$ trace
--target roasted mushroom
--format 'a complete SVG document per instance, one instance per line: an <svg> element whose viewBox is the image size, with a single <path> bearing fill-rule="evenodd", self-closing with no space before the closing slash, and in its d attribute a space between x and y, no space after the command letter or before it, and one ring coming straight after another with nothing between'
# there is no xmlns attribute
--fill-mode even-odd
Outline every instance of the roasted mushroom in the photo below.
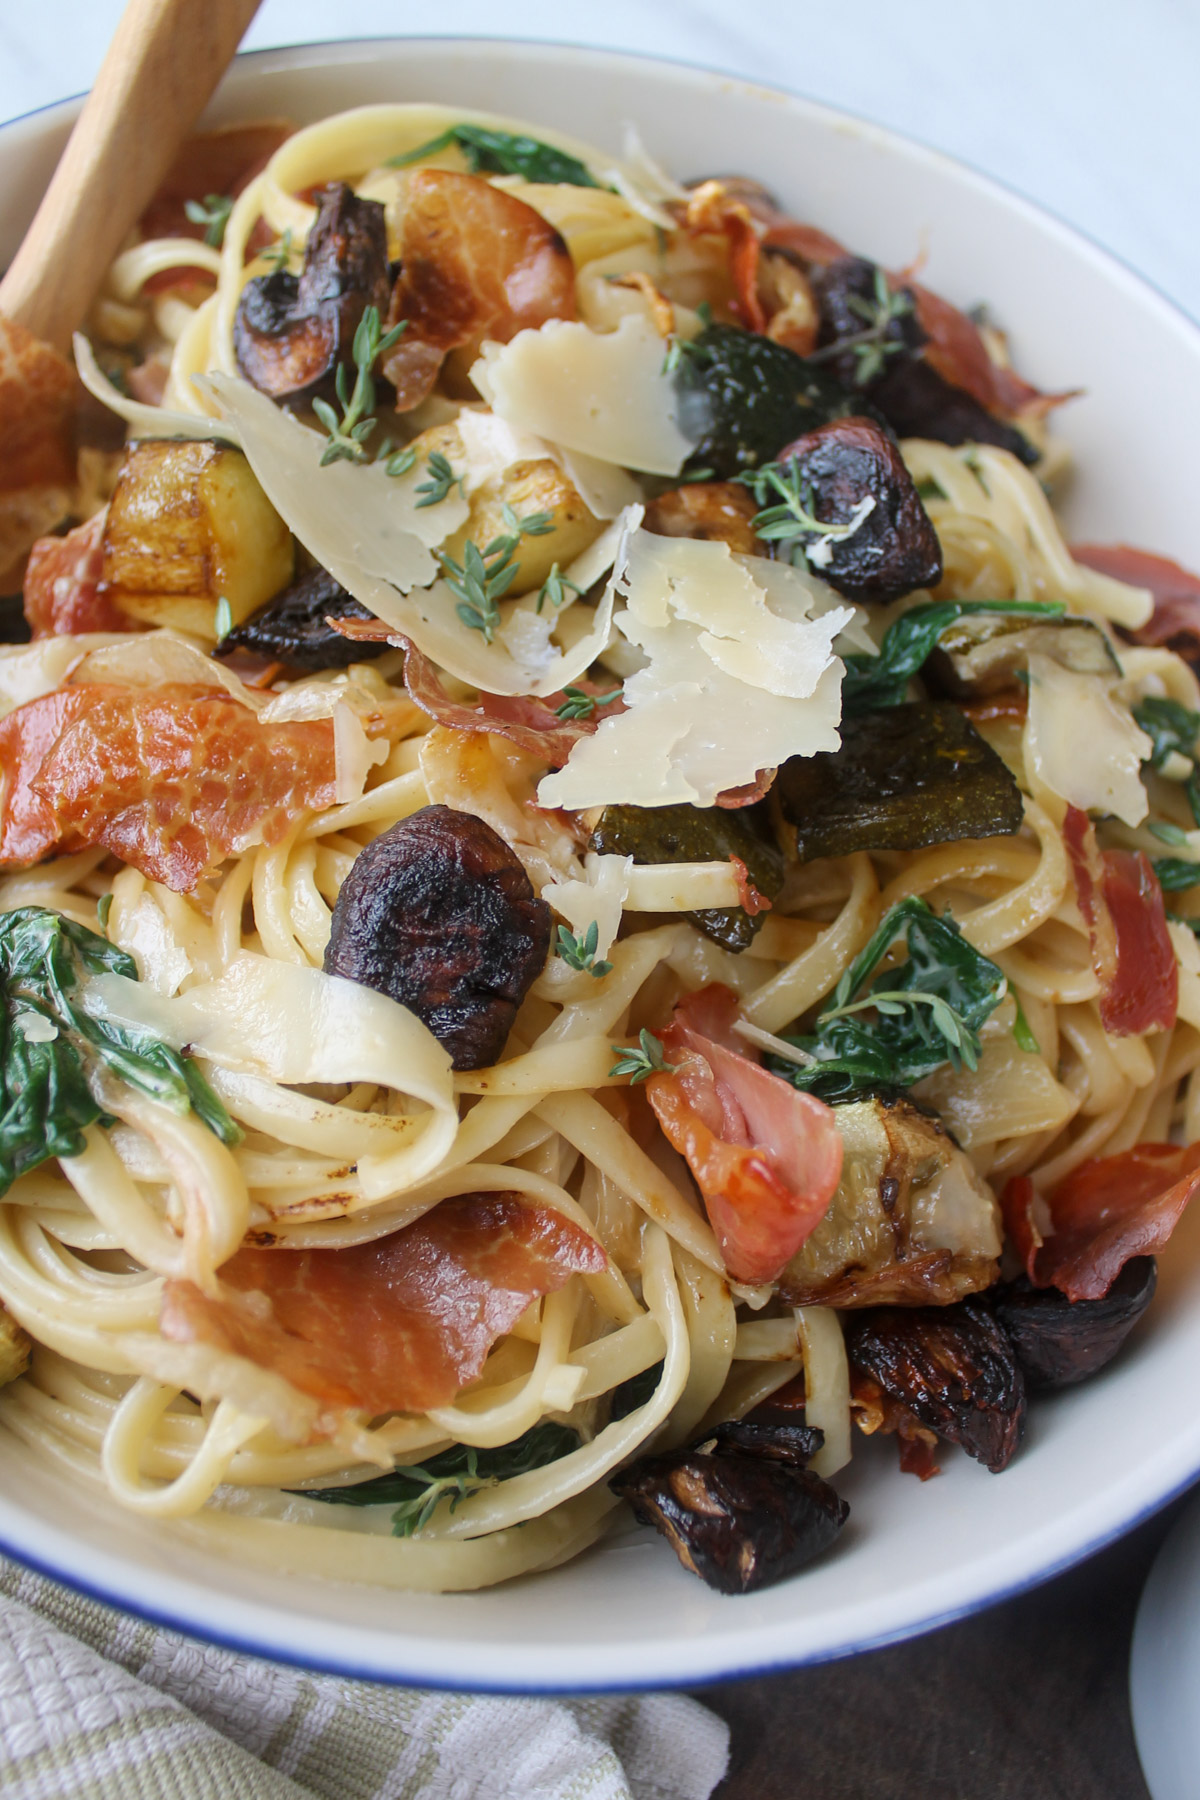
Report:
<svg viewBox="0 0 1200 1800"><path fill-rule="evenodd" d="M733 553L747 555L762 554L763 548L752 527L758 507L745 486L731 482L695 482L666 492L648 504L644 520L645 528L657 535L725 542Z"/></svg>
<svg viewBox="0 0 1200 1800"><path fill-rule="evenodd" d="M893 439L870 418L852 417L831 422L795 440L779 453L778 461L795 464L801 482L811 491L814 515L824 523L848 523L865 500L872 501L871 509L848 537L827 539L828 559L819 572L837 590L855 601L892 600L917 588L935 586L943 573L939 540Z"/></svg>
<svg viewBox="0 0 1200 1800"><path fill-rule="evenodd" d="M678 425L695 446L688 466L710 470L724 480L772 461L794 439L832 420L854 415L879 416L869 402L845 387L825 369L805 360L780 342L733 327L712 324L694 338L679 363L676 379Z"/></svg>
<svg viewBox="0 0 1200 1800"><path fill-rule="evenodd" d="M999 1286L989 1295L995 1315L1013 1345L1030 1391L1066 1387L1088 1378L1113 1359L1148 1306L1155 1290L1157 1269L1154 1257L1144 1256L1127 1262L1103 1298L1071 1302L1055 1287L1035 1289L1025 1276Z"/></svg>
<svg viewBox="0 0 1200 1800"><path fill-rule="evenodd" d="M850 1314L845 1321L846 1350L852 1368L871 1378L889 1399L908 1412L923 1427L960 1446L995 1473L1005 1468L1020 1444L1026 1409L1024 1378L1011 1342L985 1303L976 1297L945 1307L910 1308L890 1307Z"/></svg>
<svg viewBox="0 0 1200 1800"><path fill-rule="evenodd" d="M609 1481L613 1491L629 1502L637 1518L664 1534L684 1566L723 1594L748 1593L791 1576L830 1546L845 1523L850 1508L827 1483L803 1466L821 1443L821 1433L796 1426L741 1425L721 1425L697 1446L635 1461Z"/></svg>
<svg viewBox="0 0 1200 1800"><path fill-rule="evenodd" d="M219 655L240 650L260 655L299 674L344 667L383 655L390 647L387 642L349 639L327 623L330 618L372 621L375 616L345 590L323 568L313 568L218 641Z"/></svg>
<svg viewBox="0 0 1200 1800"><path fill-rule="evenodd" d="M782 860L767 831L761 808L699 808L685 803L647 809L623 804L604 807L593 828L588 848L599 853L632 856L635 861L660 864L726 860L735 855L745 864L750 882L763 894L772 899L782 887ZM748 947L763 921L738 907L704 909L686 915L702 932L727 949L738 952Z"/></svg>
<svg viewBox="0 0 1200 1800"><path fill-rule="evenodd" d="M836 1106L833 1115L843 1143L843 1170L829 1210L781 1275L778 1290L790 1304L826 1304L842 1307L943 1304L990 1286L997 1274L1001 1242L999 1209L990 1191L938 1120L909 1101L874 1098Z"/></svg>
<svg viewBox="0 0 1200 1800"><path fill-rule="evenodd" d="M350 365L354 336L366 308L374 305L382 318L389 304L390 286L384 208L379 202L359 198L346 183L334 183L322 190L317 216L306 241L303 271L297 278L284 269L246 282L234 321L234 348L240 371L253 386L277 400L301 401L330 390L339 365Z"/></svg>
<svg viewBox="0 0 1200 1800"><path fill-rule="evenodd" d="M859 257L844 256L815 271L812 278L821 313L819 350L826 351L845 343L845 350L832 358L831 366L840 382L865 394L900 437L915 436L952 444L975 442L999 446L1030 465L1038 460L1037 448L1014 426L990 414L968 391L953 385L922 355L927 337L917 319L915 297L909 289L893 288L877 265ZM880 300L881 285L892 302L886 312Z"/></svg>
<svg viewBox="0 0 1200 1800"><path fill-rule="evenodd" d="M535 894L521 861L489 824L474 815L439 805L424 808L376 837L356 859L337 899L324 961L325 970L384 992L417 1014L450 1053L456 1070L484 1068L499 1059L520 1004L545 963L550 945L550 907Z"/></svg>
<svg viewBox="0 0 1200 1800"><path fill-rule="evenodd" d="M956 707L946 702L911 702L842 719L840 749L788 760L780 769L774 788L784 819L795 827L798 858L803 862L868 849L910 849L954 840L1012 834L1020 829L1024 816L1021 792L1009 769Z"/></svg>

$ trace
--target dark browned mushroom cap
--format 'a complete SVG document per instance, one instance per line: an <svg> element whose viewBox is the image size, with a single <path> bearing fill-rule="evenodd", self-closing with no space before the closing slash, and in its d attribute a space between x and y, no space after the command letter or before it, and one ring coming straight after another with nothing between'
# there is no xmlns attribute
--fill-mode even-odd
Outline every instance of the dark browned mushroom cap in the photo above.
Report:
<svg viewBox="0 0 1200 1800"><path fill-rule="evenodd" d="M934 586L942 577L942 554L937 535L895 443L879 425L864 416L832 421L795 440L779 454L780 463L794 462L802 483L811 491L813 515L824 523L848 524L865 500L873 502L870 510L848 537L826 537L828 561L818 570L822 577L851 600L890 601L917 588Z"/></svg>
<svg viewBox="0 0 1200 1800"><path fill-rule="evenodd" d="M375 642L343 636L327 622L330 618L372 621L375 616L336 582L328 572L318 567L309 571L224 636L216 648L219 656L238 650L260 655L300 674L345 667L383 655L391 648L385 640Z"/></svg>
<svg viewBox="0 0 1200 1800"><path fill-rule="evenodd" d="M455 1070L488 1067L500 1057L519 1006L545 963L550 943L550 907L535 894L521 861L492 827L474 815L439 805L425 808L381 833L356 859L337 899L324 961L325 971L377 989L411 1009L450 1052Z"/></svg>
<svg viewBox="0 0 1200 1800"><path fill-rule="evenodd" d="M831 1545L845 1523L850 1508L827 1483L808 1470L767 1454L726 1450L717 1444L715 1452L692 1448L637 1460L609 1481L613 1491L628 1501L638 1519L664 1534L684 1566L721 1592L735 1594L753 1591L793 1575Z"/></svg>
<svg viewBox="0 0 1200 1800"><path fill-rule="evenodd" d="M1038 452L1021 430L988 412L970 393L951 384L922 354L927 337L918 322L912 292L888 284L891 291L909 302L906 310L898 311L877 332L879 354L867 358L871 317L878 316L877 282L883 272L869 260L848 256L834 260L811 276L822 316L817 348L824 350L846 343L846 349L831 359L830 366L845 385L860 388L900 437L917 436L954 445L971 442L990 444L1010 451L1027 464L1037 462Z"/></svg>
<svg viewBox="0 0 1200 1800"><path fill-rule="evenodd" d="M710 1435L716 1454L744 1453L797 1467L805 1467L824 1445L824 1434L820 1429L805 1424L798 1410L794 1418L760 1418L752 1416L739 1420L725 1421L715 1426ZM708 1449L708 1439L703 1446Z"/></svg>
<svg viewBox="0 0 1200 1800"><path fill-rule="evenodd" d="M961 1447L995 1473L1006 1467L1021 1441L1026 1408L1024 1379L1011 1342L987 1307L975 1298L940 1308L882 1308L844 1316L846 1347L851 1366L873 1377L885 1394L904 1408L922 1425Z"/></svg>
<svg viewBox="0 0 1200 1800"><path fill-rule="evenodd" d="M1035 1289L1024 1276L996 1288L988 1295L997 1318L1013 1345L1029 1390L1060 1388L1085 1380L1112 1360L1149 1304L1156 1286L1156 1263L1153 1257L1138 1257L1126 1263L1106 1295L1097 1299L1072 1302L1055 1288Z"/></svg>
<svg viewBox="0 0 1200 1800"><path fill-rule="evenodd" d="M258 389L278 400L303 400L331 387L338 365L351 363L354 336L366 306L374 305L383 317L389 303L390 288L384 208L380 202L358 198L346 183L333 183L322 191L317 216L306 242L303 272L297 277L284 270L250 280L242 291L234 323L234 346L240 372Z"/></svg>

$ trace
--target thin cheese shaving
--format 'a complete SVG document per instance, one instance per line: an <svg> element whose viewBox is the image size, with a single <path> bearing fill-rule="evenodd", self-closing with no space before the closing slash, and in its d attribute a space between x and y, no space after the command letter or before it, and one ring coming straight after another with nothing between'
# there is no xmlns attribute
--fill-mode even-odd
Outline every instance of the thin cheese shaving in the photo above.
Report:
<svg viewBox="0 0 1200 1800"><path fill-rule="evenodd" d="M672 378L664 368L663 341L643 310L623 318L615 331L598 334L582 323L553 320L538 329L519 332L507 345L488 343L471 371L471 380L489 400L495 412L512 426L603 462L662 475L677 475L692 447L675 420L676 395Z"/></svg>
<svg viewBox="0 0 1200 1800"><path fill-rule="evenodd" d="M837 746L842 665L832 652L832 641L853 616L847 607L830 607L811 619L816 582L788 565L735 556L720 542L661 538L640 530L631 536L615 579L628 604L615 621L622 635L646 654L647 665L628 676L624 686L625 713L604 719L594 735L579 740L564 768L542 780L538 792L541 805L577 809L614 803L654 806L683 802L712 806L719 792L754 781L758 770Z"/></svg>
<svg viewBox="0 0 1200 1800"><path fill-rule="evenodd" d="M1151 756L1154 744L1096 675L1072 672L1043 654L1029 656L1029 703L1024 752L1030 774L1061 799L1087 812L1114 814L1132 828L1141 822L1148 812L1148 795L1141 777L1141 764Z"/></svg>

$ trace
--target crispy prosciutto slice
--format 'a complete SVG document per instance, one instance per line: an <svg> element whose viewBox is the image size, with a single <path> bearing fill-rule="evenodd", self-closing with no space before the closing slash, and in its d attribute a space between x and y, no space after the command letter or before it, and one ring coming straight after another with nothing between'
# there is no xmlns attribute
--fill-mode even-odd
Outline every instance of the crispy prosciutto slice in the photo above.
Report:
<svg viewBox="0 0 1200 1800"><path fill-rule="evenodd" d="M539 327L550 320L576 318L574 267L562 236L529 205L476 176L423 168L404 178L399 231L400 274L393 292L387 324L407 321L403 337L383 361L383 372L396 388L396 410L409 411L431 391L445 357L453 349L479 343L485 336L506 343L522 329Z"/></svg>
<svg viewBox="0 0 1200 1800"><path fill-rule="evenodd" d="M1150 590L1154 600L1153 612L1147 623L1131 634L1137 642L1151 646L1165 645L1195 666L1200 665L1200 577L1172 560L1122 544L1107 546L1084 544L1070 547L1075 560L1116 580Z"/></svg>
<svg viewBox="0 0 1200 1800"><path fill-rule="evenodd" d="M119 611L99 589L103 571L102 538L106 516L104 510L63 537L39 537L30 553L24 584L24 612L35 639L50 635L96 632L120 632L138 629L133 620Z"/></svg>
<svg viewBox="0 0 1200 1800"><path fill-rule="evenodd" d="M1120 850L1098 851L1094 831L1085 813L1071 805L1064 820L1063 835L1072 866L1078 903L1089 932L1094 969L1101 984L1100 1017L1105 1030L1115 1035L1136 1035L1157 1027L1168 1029L1175 1023L1178 995L1178 968L1167 928L1162 890L1145 853Z"/></svg>
<svg viewBox="0 0 1200 1800"><path fill-rule="evenodd" d="M665 1136L686 1159L698 1185L731 1276L740 1281L759 1282L774 1280L824 1216L836 1189L842 1166L842 1144L831 1108L762 1068L743 1052L733 1028L738 1008L735 994L716 983L681 1001L661 1039L674 1073L653 1075L647 1083L647 1095Z"/></svg>
<svg viewBox="0 0 1200 1800"><path fill-rule="evenodd" d="M573 1273L602 1271L606 1254L589 1233L548 1208L526 1205L513 1193L469 1194L443 1201L412 1225L371 1243L343 1249L294 1251L243 1248L220 1270L221 1298L209 1298L191 1282L170 1280L165 1284L160 1319L162 1334L173 1342L202 1343L246 1358L327 1404L369 1412L422 1411L445 1404L480 1374L493 1343L513 1326L532 1300L563 1287Z"/></svg>
<svg viewBox="0 0 1200 1800"><path fill-rule="evenodd" d="M6 776L0 829L0 868L25 865L51 852L101 844L146 875L180 892L190 892L204 873L229 855L258 843L277 843L302 811L330 805L337 794L334 726L330 719L265 723L223 691L170 683L151 690L89 683L35 700L0 719L0 764Z"/></svg>
<svg viewBox="0 0 1200 1800"><path fill-rule="evenodd" d="M1088 1161L1068 1175L1047 1199L1052 1231L1046 1234L1038 1223L1038 1205L1031 1179L1026 1175L1009 1180L1001 1199L1006 1229L1030 1279L1038 1287L1055 1286L1072 1301L1097 1299L1105 1295L1128 1260L1160 1251L1200 1186L1200 1144L1185 1146L1143 1142L1120 1154Z"/></svg>

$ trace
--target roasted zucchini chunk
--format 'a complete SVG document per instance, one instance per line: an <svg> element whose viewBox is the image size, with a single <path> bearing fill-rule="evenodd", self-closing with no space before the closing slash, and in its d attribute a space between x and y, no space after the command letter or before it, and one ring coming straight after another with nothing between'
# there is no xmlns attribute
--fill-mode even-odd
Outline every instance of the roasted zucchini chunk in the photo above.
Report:
<svg viewBox="0 0 1200 1800"><path fill-rule="evenodd" d="M390 286L384 207L378 202L359 198L346 183L333 183L322 191L317 215L306 242L303 270L298 277L283 269L245 283L235 316L234 347L240 371L256 388L276 399L298 401L331 391L339 365L351 365L354 335L366 308L373 304L382 318L388 309Z"/></svg>
<svg viewBox="0 0 1200 1800"><path fill-rule="evenodd" d="M312 568L221 639L216 652L222 656L237 649L259 655L301 675L345 667L381 656L391 648L386 641L353 640L341 634L328 623L329 618L373 621L374 615L335 581L323 568Z"/></svg>
<svg viewBox="0 0 1200 1800"><path fill-rule="evenodd" d="M994 1196L938 1120L907 1099L886 1100L877 1097L836 1106L833 1112L844 1150L842 1175L827 1213L783 1272L778 1287L789 1304L827 1304L839 1307L901 1305L942 1305L989 1287L996 1277L1001 1246L1000 1215Z"/></svg>
<svg viewBox="0 0 1200 1800"><path fill-rule="evenodd" d="M1137 1257L1125 1264L1108 1292L1099 1299L1072 1302L1054 1287L1035 1289L1025 1276L996 1288L989 1297L996 1317L1013 1345L1030 1390L1063 1388L1088 1378L1113 1359L1154 1296L1157 1269L1154 1257Z"/></svg>
<svg viewBox="0 0 1200 1800"><path fill-rule="evenodd" d="M874 408L824 369L767 337L725 325L711 325L690 341L688 352L680 358L676 377L677 419L681 432L696 444L687 466L707 469L725 480L774 460L786 444L829 421L857 414L879 418Z"/></svg>
<svg viewBox="0 0 1200 1800"><path fill-rule="evenodd" d="M1032 621L1017 614L995 613L966 614L944 629L922 672L931 686L955 699L974 700L1013 689L1031 654L1043 654L1073 672L1117 678L1121 675L1120 664L1105 631L1088 619L1073 617Z"/></svg>
<svg viewBox="0 0 1200 1800"><path fill-rule="evenodd" d="M811 492L814 515L824 523L848 524L864 501L871 500L871 510L846 538L826 538L827 561L819 569L824 580L854 601L889 601L917 589L935 586L943 571L940 542L891 435L869 418L855 417L830 422L796 440L781 452L778 461L795 465L802 486Z"/></svg>
<svg viewBox="0 0 1200 1800"><path fill-rule="evenodd" d="M913 849L935 843L1016 833L1023 822L1023 804L1019 787L1004 763L956 707L948 702L911 702L843 719L840 750L790 759L780 770L774 787L784 819L796 830L797 855L802 862L869 849Z"/></svg>
<svg viewBox="0 0 1200 1800"><path fill-rule="evenodd" d="M822 1441L821 1434L800 1426L719 1426L708 1438L688 1449L637 1459L608 1483L614 1492L628 1501L638 1519L664 1535L684 1566L718 1591L729 1594L747 1593L790 1577L832 1545L849 1515L849 1508L830 1485L804 1466Z"/></svg>
<svg viewBox="0 0 1200 1800"><path fill-rule="evenodd" d="M782 888L783 868L779 852L768 836L764 816L759 806L737 809L699 808L684 803L655 808L618 805L604 807L593 828L588 848L599 853L634 857L635 862L647 864L725 861L735 855L745 864L751 884L771 900ZM737 953L749 945L762 924L762 914L751 917L741 907L704 909L687 915L710 939Z"/></svg>
<svg viewBox="0 0 1200 1800"><path fill-rule="evenodd" d="M1026 1410L1025 1383L1012 1344L983 1301L972 1298L949 1307L882 1308L849 1315L845 1327L846 1350L853 1371L875 1383L893 1406L884 1410L883 1429L900 1427L897 1408L909 1414L920 1426L959 1446L994 1473L1005 1469L1021 1442Z"/></svg>
<svg viewBox="0 0 1200 1800"><path fill-rule="evenodd" d="M835 259L812 276L822 318L817 347L826 353L845 341L846 350L832 359L832 368L842 381L861 390L899 437L921 437L954 445L975 442L1004 448L1029 465L1038 461L1038 450L1017 427L990 414L971 394L947 381L924 356L926 336L918 321L912 290L893 287L880 267L864 259L850 256ZM898 302L874 344L863 345L864 323L881 316L881 289L885 301L889 294ZM863 349L876 352L868 358L862 355Z"/></svg>
<svg viewBox="0 0 1200 1800"><path fill-rule="evenodd" d="M142 440L127 449L109 507L102 540L102 591L122 613L156 626L170 626L216 642L216 610L223 599L235 625L257 610L292 580L294 557L291 535L262 490L242 452L225 442L205 440Z"/></svg>

